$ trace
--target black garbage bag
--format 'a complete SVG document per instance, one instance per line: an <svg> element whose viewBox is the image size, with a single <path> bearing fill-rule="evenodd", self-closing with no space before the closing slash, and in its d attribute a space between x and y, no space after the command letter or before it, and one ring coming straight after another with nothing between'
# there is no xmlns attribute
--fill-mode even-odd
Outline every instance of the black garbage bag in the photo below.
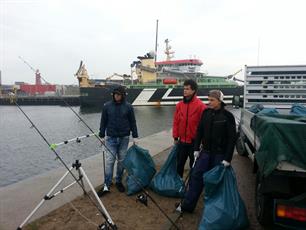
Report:
<svg viewBox="0 0 306 230"><path fill-rule="evenodd" d="M148 150L142 148L136 145L133 145L128 149L127 154L123 162L124 166L128 173L128 175L126 179L127 187L127 195L131 195L137 192L141 191L142 188L148 186L150 183L153 177L156 172L155 165L150 155Z"/></svg>

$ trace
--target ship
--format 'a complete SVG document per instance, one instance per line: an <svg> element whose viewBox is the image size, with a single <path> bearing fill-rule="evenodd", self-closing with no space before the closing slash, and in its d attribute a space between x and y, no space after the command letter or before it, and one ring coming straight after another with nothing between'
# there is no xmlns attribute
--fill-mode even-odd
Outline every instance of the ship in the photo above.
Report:
<svg viewBox="0 0 306 230"><path fill-rule="evenodd" d="M126 100L133 105L138 106L169 105L174 105L183 98L183 82L187 79L192 79L196 81L198 85L197 95L204 103L208 102L207 93L212 89L218 89L222 91L224 95L224 100L226 104L238 106L242 103L243 91L243 86L238 84L234 76L242 70L240 70L231 75L225 76L210 76L200 71L203 63L200 59L193 58L187 59L173 60L174 52L169 44L170 40L165 40L166 47L165 52L167 58L163 61L156 61L155 53L151 51L142 56L138 56L136 61L131 62L131 75L117 75L117 80L111 77L104 79L90 79L85 65L82 61L75 75L79 81L80 93L80 99L81 107L89 107L102 108L103 104L112 99L112 90L120 85L125 86L127 94ZM122 78L118 81L118 76Z"/></svg>

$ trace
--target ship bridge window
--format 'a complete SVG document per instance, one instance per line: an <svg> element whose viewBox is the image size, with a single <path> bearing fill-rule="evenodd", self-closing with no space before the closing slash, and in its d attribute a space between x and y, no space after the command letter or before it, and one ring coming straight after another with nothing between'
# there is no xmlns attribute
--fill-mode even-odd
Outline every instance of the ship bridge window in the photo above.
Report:
<svg viewBox="0 0 306 230"><path fill-rule="evenodd" d="M265 79L268 79L268 77L266 76L262 77Z"/></svg>
<svg viewBox="0 0 306 230"><path fill-rule="evenodd" d="M275 76L274 79L278 79L278 76Z"/></svg>
<svg viewBox="0 0 306 230"><path fill-rule="evenodd" d="M286 79L290 79L290 76L286 76Z"/></svg>
<svg viewBox="0 0 306 230"><path fill-rule="evenodd" d="M296 77L294 76L292 76L292 79L296 79Z"/></svg>
<svg viewBox="0 0 306 230"><path fill-rule="evenodd" d="M280 79L284 79L283 75L282 77L281 75Z"/></svg>

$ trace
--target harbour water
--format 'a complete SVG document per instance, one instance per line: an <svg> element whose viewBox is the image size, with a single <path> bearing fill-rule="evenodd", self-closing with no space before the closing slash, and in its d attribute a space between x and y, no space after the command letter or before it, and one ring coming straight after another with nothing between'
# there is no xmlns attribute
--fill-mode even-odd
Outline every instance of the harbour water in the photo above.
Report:
<svg viewBox="0 0 306 230"><path fill-rule="evenodd" d="M2 187L61 166L63 165L57 160L55 160L55 156L43 140L16 106L0 106L0 187ZM69 108L60 106L22 106L23 109L37 127L50 143L57 143L79 136L85 135L91 133L88 129ZM171 106L151 107L134 107L140 137L144 137L171 128L172 124L172 119L175 107ZM81 143L75 143L59 146L56 150L63 158L66 163L70 164L77 159L83 159L99 153L101 149L99 141L93 137L82 139ZM72 107L86 122L94 131L98 131L99 127L101 114L98 112L80 110L80 107Z"/></svg>

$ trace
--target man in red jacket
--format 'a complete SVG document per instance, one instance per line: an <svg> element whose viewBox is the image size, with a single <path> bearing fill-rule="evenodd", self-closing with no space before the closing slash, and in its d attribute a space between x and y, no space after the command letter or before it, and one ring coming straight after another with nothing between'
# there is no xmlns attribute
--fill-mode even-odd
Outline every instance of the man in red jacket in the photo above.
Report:
<svg viewBox="0 0 306 230"><path fill-rule="evenodd" d="M189 155L190 165L190 169L192 166L194 161L193 146L195 138L198 125L201 118L202 113L206 106L196 95L197 89L197 84L194 80L189 79L184 82L184 95L183 100L179 102L176 106L173 123L173 132L174 144L178 144L177 163L177 172L182 178L186 161Z"/></svg>

